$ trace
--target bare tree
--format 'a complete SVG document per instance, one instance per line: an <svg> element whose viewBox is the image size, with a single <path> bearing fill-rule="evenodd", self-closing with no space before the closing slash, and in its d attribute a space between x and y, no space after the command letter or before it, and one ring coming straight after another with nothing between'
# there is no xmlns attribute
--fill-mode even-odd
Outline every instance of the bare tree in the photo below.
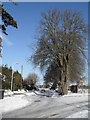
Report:
<svg viewBox="0 0 90 120"><path fill-rule="evenodd" d="M26 79L24 80L26 81L28 85L30 85L34 87L36 83L38 80L38 75L34 73L30 73Z"/></svg>
<svg viewBox="0 0 90 120"><path fill-rule="evenodd" d="M46 13L42 13L42 18L40 22L40 27L39 36L37 39L37 47L36 51L32 56L31 58L35 65L40 65L41 70L43 70L47 65L47 67L53 63L55 63L60 71L60 87L64 88L63 89L63 93L67 95L68 85L71 75L72 77L75 73L76 74L78 79L82 74L84 69L85 63L85 57L86 59L85 51L84 51L86 47L87 28L87 27L82 16L80 12L76 12L68 10L66 10L63 12L62 12L58 10L50 10ZM73 80L75 77L74 75ZM73 75L70 74L72 73Z"/></svg>

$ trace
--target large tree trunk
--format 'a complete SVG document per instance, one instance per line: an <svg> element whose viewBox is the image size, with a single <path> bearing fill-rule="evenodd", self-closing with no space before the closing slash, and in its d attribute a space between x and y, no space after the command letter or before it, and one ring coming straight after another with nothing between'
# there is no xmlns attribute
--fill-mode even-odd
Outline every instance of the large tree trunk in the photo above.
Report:
<svg viewBox="0 0 90 120"><path fill-rule="evenodd" d="M67 83L68 82L64 83L63 91L64 95L68 94L68 90Z"/></svg>
<svg viewBox="0 0 90 120"><path fill-rule="evenodd" d="M67 63L66 70L66 81L67 93L68 93L69 81L69 65Z"/></svg>
<svg viewBox="0 0 90 120"><path fill-rule="evenodd" d="M63 87L62 86L63 89L63 93L64 95L68 94L68 67L66 63L64 63L63 75L61 76L63 76L62 81L63 85L62 83Z"/></svg>
<svg viewBox="0 0 90 120"><path fill-rule="evenodd" d="M64 68L65 73L64 82L63 90L64 94L68 94L69 81L69 62L68 64L69 60L67 59L68 60L64 59L66 60L65 63L65 68L64 66L65 70Z"/></svg>
<svg viewBox="0 0 90 120"><path fill-rule="evenodd" d="M67 66L65 62L64 59L61 60L62 69L61 68L60 83L58 87L58 92L59 92L59 94L62 94L64 95L68 93L68 80L67 79L68 77L67 77ZM64 57L63 57L64 58Z"/></svg>
<svg viewBox="0 0 90 120"><path fill-rule="evenodd" d="M68 89L67 85L68 87L67 82L65 72L62 71L60 83L58 87L58 90L59 94L63 94L64 95L68 93Z"/></svg>

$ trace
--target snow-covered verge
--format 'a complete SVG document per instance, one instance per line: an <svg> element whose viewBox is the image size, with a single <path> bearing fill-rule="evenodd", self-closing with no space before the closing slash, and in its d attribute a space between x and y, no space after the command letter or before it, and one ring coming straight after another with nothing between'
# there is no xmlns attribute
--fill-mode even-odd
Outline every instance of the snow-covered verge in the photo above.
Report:
<svg viewBox="0 0 90 120"><path fill-rule="evenodd" d="M78 93L73 93L70 91L69 90L67 95L63 95L62 97L77 97L84 96L88 96L88 90L82 91L82 93L80 89ZM52 97L56 97L56 98L60 96L60 94L59 96L57 92L54 92L52 96Z"/></svg>
<svg viewBox="0 0 90 120"><path fill-rule="evenodd" d="M88 110L82 110L84 111L77 112L67 117L68 118L88 118Z"/></svg>
<svg viewBox="0 0 90 120"><path fill-rule="evenodd" d="M80 89L78 93L73 93L70 91L69 90L67 95L64 95L65 98L65 96L74 97L72 96L76 97L83 96L88 96L88 90L82 91Z"/></svg>
<svg viewBox="0 0 90 120"><path fill-rule="evenodd" d="M32 98L31 97L35 95L33 92L27 92L23 90L21 91L14 91L14 95L9 89L9 91L5 91L4 98L5 99L0 99L0 113L10 112L11 111L22 108L28 105L29 103L30 105L32 101ZM27 100L29 99L26 99L26 96L29 96L31 99Z"/></svg>
<svg viewBox="0 0 90 120"><path fill-rule="evenodd" d="M28 103L28 101L24 99L23 100L24 95L17 95L19 96L5 97L4 99L0 100L0 105L1 111L2 113L12 111L23 107L27 105Z"/></svg>
<svg viewBox="0 0 90 120"><path fill-rule="evenodd" d="M34 96L38 96L32 91L28 91L23 94L32 98Z"/></svg>
<svg viewBox="0 0 90 120"><path fill-rule="evenodd" d="M17 94L17 95L26 93L26 91L24 90L20 90L12 92L10 91L12 90L5 90L4 95L4 97L10 96L16 94Z"/></svg>

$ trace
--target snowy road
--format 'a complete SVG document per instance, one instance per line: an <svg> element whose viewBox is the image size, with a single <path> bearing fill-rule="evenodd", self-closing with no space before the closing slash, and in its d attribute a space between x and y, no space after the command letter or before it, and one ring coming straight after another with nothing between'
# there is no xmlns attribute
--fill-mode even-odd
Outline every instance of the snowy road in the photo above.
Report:
<svg viewBox="0 0 90 120"><path fill-rule="evenodd" d="M88 116L88 97L87 95L84 95L80 96L72 96L74 97L70 96L58 97L54 97L50 98L52 97L38 96L33 96L33 102L29 105L21 109L14 111L6 113L3 114L3 118L64 118L69 117L69 118L74 116L74 117L78 118L77 117L87 118ZM31 100L30 96L26 96L26 98L29 102L30 98ZM83 114L84 112L85 114L85 115Z"/></svg>

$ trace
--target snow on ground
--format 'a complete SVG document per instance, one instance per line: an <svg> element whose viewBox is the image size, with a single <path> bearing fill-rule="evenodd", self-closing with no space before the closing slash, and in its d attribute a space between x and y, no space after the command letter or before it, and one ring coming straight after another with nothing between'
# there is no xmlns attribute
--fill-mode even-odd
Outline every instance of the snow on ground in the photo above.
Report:
<svg viewBox="0 0 90 120"><path fill-rule="evenodd" d="M52 97L57 97L61 96L57 94L59 93L54 90L50 90L49 88L39 88L39 91L33 91L38 95L44 95L45 94L46 96L46 93L52 93L53 94ZM67 97L65 96L70 97L74 97L72 96L76 97L83 96L88 96L88 89L78 89L78 93L73 93L70 91L68 91L68 94L63 96L63 97ZM47 92L42 93L41 94L41 90L45 90Z"/></svg>
<svg viewBox="0 0 90 120"><path fill-rule="evenodd" d="M73 92L68 91L68 94L63 96L63 97L67 97L65 96L70 97L74 97L72 96L76 97L83 96L88 96L88 91L82 92L84 91L76 93L71 93Z"/></svg>
<svg viewBox="0 0 90 120"><path fill-rule="evenodd" d="M0 100L0 107L2 108L2 112L8 112L16 109L21 108L27 105L28 103L28 101L24 99L23 100L24 95L18 95L16 96L17 95L10 97L6 97L2 100Z"/></svg>
<svg viewBox="0 0 90 120"><path fill-rule="evenodd" d="M88 118L88 110L82 110L84 111L80 111L73 114L67 117L68 118Z"/></svg>
<svg viewBox="0 0 90 120"><path fill-rule="evenodd" d="M31 96L36 96L36 94L32 91L33 92L28 91L24 93L25 95L29 96L33 97Z"/></svg>
<svg viewBox="0 0 90 120"><path fill-rule="evenodd" d="M23 90L21 91L14 91L15 96L14 94L13 96L13 93L9 90L10 91L5 91L5 95L4 99L0 99L0 108L1 112L0 110L1 113L12 111L18 109L19 109L28 105L29 104L31 104L32 100L32 99L27 100L29 99L25 99L26 95L29 96L31 96L36 95L32 92L27 92Z"/></svg>
<svg viewBox="0 0 90 120"><path fill-rule="evenodd" d="M86 89L87 90L83 89L84 90L79 89L78 93L73 93L70 91L69 90L67 95L63 95L62 97L77 97L84 96L88 96L88 90ZM58 96L58 93L54 91L53 94L53 96L51 96L56 98L60 96L59 94Z"/></svg>
<svg viewBox="0 0 90 120"><path fill-rule="evenodd" d="M6 96L10 96L14 94L23 94L27 91L23 90L20 90L12 92L10 91L12 90L5 90L4 94L5 98Z"/></svg>
<svg viewBox="0 0 90 120"><path fill-rule="evenodd" d="M31 104L34 98L32 97L37 96L32 90L32 92L28 91L23 91L25 90L19 91L21 90L17 91L14 91L14 96L13 94L10 90L9 91L5 91L5 92L4 96L5 95L4 99L0 99L0 111L1 109L0 113L8 112L11 111L22 108L28 105L29 104ZM81 93L82 92L76 93L72 93L69 91L67 95L62 96L58 95L58 93L54 91L53 92L52 98L56 98L56 101L61 101L66 104L70 104L74 102L80 102L84 100L84 99L88 101L88 91L86 90L85 92ZM86 117L88 113L87 110L84 110L84 111L76 113L70 116L69 117L69 118L73 118L78 116L79 118L79 116L84 117L82 116ZM38 90L37 94L41 94L43 93L40 93ZM66 102L66 98L67 96L67 100ZM73 98L75 99L70 99Z"/></svg>

